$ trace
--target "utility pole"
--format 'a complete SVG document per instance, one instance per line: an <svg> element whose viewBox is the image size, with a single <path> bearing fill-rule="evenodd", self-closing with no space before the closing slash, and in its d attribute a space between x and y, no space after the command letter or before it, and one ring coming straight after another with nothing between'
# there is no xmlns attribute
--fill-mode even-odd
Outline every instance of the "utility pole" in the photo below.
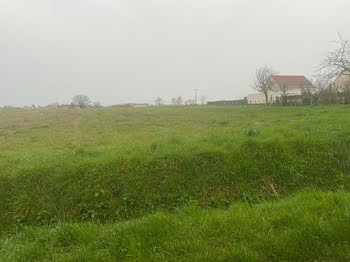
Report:
<svg viewBox="0 0 350 262"><path fill-rule="evenodd" d="M195 105L197 105L197 93L199 89L194 89L195 93Z"/></svg>

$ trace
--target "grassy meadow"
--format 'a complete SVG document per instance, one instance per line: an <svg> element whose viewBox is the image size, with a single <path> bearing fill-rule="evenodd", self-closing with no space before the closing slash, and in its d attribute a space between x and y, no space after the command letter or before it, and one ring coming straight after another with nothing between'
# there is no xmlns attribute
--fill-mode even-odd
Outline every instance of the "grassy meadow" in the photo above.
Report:
<svg viewBox="0 0 350 262"><path fill-rule="evenodd" d="M350 106L284 107L247 106L227 107L199 106L195 107L167 107L0 111L0 261L258 261L350 261Z"/></svg>

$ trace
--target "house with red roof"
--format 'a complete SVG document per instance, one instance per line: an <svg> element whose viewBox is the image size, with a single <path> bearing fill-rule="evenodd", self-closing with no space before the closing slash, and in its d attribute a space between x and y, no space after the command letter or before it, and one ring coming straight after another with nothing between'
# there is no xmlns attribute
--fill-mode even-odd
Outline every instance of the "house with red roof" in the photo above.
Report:
<svg viewBox="0 0 350 262"><path fill-rule="evenodd" d="M283 97L291 98L300 100L302 93L307 89L313 88L312 84L305 76L297 75L273 75L270 79L271 87L269 91L268 90L269 103L274 103ZM266 100L265 95L261 93L254 94L248 94L247 100L248 104L265 104Z"/></svg>

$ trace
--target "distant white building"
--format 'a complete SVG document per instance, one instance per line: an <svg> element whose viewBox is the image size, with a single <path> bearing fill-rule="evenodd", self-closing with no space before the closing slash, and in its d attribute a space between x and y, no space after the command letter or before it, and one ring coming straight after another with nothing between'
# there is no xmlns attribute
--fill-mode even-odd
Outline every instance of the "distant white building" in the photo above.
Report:
<svg viewBox="0 0 350 262"><path fill-rule="evenodd" d="M342 92L349 91L350 87L350 71L343 71L335 80L331 86L331 87L333 90L334 91L342 93Z"/></svg>
<svg viewBox="0 0 350 262"><path fill-rule="evenodd" d="M109 106L110 107L147 107L150 105L146 103L127 103L125 104L120 104Z"/></svg>
<svg viewBox="0 0 350 262"><path fill-rule="evenodd" d="M271 77L272 87L268 94L269 103L275 103L278 98L282 97L284 93L282 90L285 90L285 95L288 97L294 97L301 96L305 88L309 88L313 86L311 82L304 76L291 76L279 75L275 75ZM248 94L247 98L248 104L265 104L266 102L264 94L260 93L254 94Z"/></svg>

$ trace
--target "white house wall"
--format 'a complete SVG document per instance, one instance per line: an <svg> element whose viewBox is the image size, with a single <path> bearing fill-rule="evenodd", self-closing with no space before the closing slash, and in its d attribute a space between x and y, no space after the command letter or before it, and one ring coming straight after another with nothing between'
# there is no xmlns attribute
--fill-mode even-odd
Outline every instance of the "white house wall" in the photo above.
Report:
<svg viewBox="0 0 350 262"><path fill-rule="evenodd" d="M265 104L266 102L265 95L261 93L258 93L254 94L248 94L247 100L248 104ZM281 94L276 92L268 92L268 95L269 103L272 103L276 101L276 98L281 96Z"/></svg>
<svg viewBox="0 0 350 262"><path fill-rule="evenodd" d="M335 91L340 92L344 92L344 87L350 83L350 72L345 73L347 74L343 74L338 77L334 82L332 85L332 89Z"/></svg>
<svg viewBox="0 0 350 262"><path fill-rule="evenodd" d="M265 95L261 93L257 93L255 94L248 94L247 100L248 104L266 104ZM302 88L300 88L288 87L286 94L288 96L297 96L302 95ZM268 92L269 103L273 103L277 100L275 99L282 97L283 93L280 91L276 92Z"/></svg>

